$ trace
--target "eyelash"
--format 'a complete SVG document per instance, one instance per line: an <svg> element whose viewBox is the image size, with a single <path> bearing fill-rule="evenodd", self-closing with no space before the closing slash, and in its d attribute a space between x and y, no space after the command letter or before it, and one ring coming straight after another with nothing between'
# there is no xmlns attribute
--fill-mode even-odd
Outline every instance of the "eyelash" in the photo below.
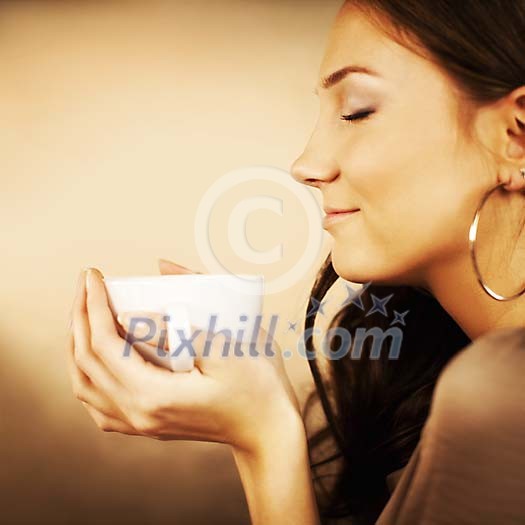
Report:
<svg viewBox="0 0 525 525"><path fill-rule="evenodd" d="M364 110L362 111L348 115L342 115L340 118L345 121L362 121L370 117L374 112L374 110Z"/></svg>

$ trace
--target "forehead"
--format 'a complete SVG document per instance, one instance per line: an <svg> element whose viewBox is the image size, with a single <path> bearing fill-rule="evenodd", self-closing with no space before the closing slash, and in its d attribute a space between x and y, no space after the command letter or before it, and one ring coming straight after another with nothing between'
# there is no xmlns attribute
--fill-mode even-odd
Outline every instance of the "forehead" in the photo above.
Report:
<svg viewBox="0 0 525 525"><path fill-rule="evenodd" d="M327 45L320 69L320 78L324 78L335 71L352 64L367 67L376 72L387 81L395 85L400 82L415 81L429 75L439 75L438 68L429 61L394 40L378 27L363 13L355 8L345 4L338 14L330 32Z"/></svg>

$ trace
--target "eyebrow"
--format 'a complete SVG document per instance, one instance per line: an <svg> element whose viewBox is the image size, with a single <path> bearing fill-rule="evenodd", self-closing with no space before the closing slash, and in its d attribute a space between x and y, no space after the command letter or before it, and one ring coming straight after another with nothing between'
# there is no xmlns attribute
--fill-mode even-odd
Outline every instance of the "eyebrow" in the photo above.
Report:
<svg viewBox="0 0 525 525"><path fill-rule="evenodd" d="M351 73L362 73L374 76L380 76L377 72L367 67L363 66L353 65L349 65L338 70L323 78L320 85L324 89L328 89L339 83ZM318 90L319 89L315 88L313 93L318 94Z"/></svg>

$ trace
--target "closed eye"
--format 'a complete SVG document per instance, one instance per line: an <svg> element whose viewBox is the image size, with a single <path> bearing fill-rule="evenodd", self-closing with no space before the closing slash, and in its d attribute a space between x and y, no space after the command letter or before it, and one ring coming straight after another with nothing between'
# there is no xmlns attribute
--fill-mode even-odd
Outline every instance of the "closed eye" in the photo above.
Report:
<svg viewBox="0 0 525 525"><path fill-rule="evenodd" d="M374 112L374 110L364 110L362 111L348 115L343 115L341 116L341 120L350 121L361 121L366 119L370 117Z"/></svg>

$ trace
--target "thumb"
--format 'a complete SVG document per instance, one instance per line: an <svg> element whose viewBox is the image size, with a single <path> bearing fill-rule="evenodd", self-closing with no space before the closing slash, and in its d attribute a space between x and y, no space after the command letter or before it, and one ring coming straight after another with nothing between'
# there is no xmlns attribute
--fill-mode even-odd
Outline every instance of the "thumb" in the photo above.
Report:
<svg viewBox="0 0 525 525"><path fill-rule="evenodd" d="M200 272L197 272L175 263L164 259L158 259L158 265L161 275L167 275L190 274L196 274L194 273L200 274Z"/></svg>

